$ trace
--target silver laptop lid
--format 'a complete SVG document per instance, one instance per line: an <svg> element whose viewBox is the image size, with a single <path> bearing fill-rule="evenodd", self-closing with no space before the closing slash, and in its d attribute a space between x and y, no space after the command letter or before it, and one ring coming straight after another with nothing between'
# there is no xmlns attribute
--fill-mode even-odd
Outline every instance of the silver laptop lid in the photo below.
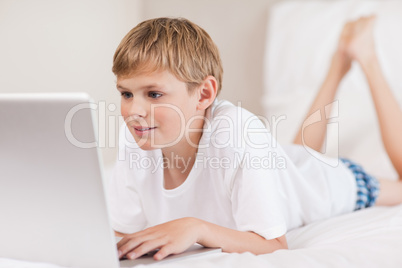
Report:
<svg viewBox="0 0 402 268"><path fill-rule="evenodd" d="M55 263L63 266L86 267L119 267L113 232L110 226L107 212L102 175L94 128L94 111L88 95L80 93L59 94L0 94L0 257Z"/></svg>

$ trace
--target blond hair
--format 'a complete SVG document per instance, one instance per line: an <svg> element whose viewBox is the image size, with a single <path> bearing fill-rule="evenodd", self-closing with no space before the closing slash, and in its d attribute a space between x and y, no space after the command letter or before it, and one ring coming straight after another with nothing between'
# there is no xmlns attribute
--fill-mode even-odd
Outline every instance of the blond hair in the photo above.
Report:
<svg viewBox="0 0 402 268"><path fill-rule="evenodd" d="M180 18L157 18L142 22L135 27L123 38L114 55L112 72L119 77L124 77L134 75L143 72L151 72L161 70L168 70L180 80L186 83L190 92L197 86L199 86L208 75L214 76L218 83L218 94L222 86L222 79L223 69L218 49L207 32L197 25L186 19Z"/></svg>

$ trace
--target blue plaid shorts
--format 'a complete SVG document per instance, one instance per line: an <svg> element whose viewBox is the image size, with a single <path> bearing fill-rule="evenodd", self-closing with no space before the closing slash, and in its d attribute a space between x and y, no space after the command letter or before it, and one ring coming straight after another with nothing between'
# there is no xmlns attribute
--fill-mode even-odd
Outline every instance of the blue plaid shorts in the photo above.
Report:
<svg viewBox="0 0 402 268"><path fill-rule="evenodd" d="M357 189L357 199L356 203L355 210L359 210L361 209L370 207L374 205L378 197L380 189L378 180L374 177L366 173L364 169L359 165L349 160L350 159L340 158L340 159L353 173L356 179Z"/></svg>

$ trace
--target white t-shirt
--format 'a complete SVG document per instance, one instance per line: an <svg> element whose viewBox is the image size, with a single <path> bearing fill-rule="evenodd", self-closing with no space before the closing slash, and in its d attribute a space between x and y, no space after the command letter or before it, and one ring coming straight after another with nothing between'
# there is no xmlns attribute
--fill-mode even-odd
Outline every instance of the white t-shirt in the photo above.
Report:
<svg viewBox="0 0 402 268"><path fill-rule="evenodd" d="M301 146L288 146L285 151L272 137L261 121L253 114L226 101L217 101L206 111L206 119L195 162L185 182L176 188L169 190L163 188L163 160L161 150L144 151L137 146L126 126L120 131L119 155L111 181L109 192L112 226L116 231L124 233L133 233L145 228L183 217L194 217L229 228L244 231L252 231L268 239L282 236L286 231L313 221L353 211L356 200L356 184L353 174L340 162L335 168L325 163L330 160L317 153L311 153Z"/></svg>

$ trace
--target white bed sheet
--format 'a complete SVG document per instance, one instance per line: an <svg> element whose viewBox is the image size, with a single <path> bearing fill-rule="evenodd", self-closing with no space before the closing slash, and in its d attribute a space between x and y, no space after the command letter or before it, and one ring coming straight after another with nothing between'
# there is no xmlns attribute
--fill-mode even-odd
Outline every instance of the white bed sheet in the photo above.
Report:
<svg viewBox="0 0 402 268"><path fill-rule="evenodd" d="M217 253L166 264L160 263L156 267L171 268L190 267L194 268L215 267L227 268L232 267L307 267L311 268L334 267L363 267L367 268L390 267L402 267L402 205L394 207L376 207L318 222L290 231L287 235L290 250L279 250L273 253L256 256L250 253L235 254ZM0 267L15 268L60 268L60 266L42 263L32 263L7 259L0 259ZM146 267L146 265L139 265L135 267Z"/></svg>

